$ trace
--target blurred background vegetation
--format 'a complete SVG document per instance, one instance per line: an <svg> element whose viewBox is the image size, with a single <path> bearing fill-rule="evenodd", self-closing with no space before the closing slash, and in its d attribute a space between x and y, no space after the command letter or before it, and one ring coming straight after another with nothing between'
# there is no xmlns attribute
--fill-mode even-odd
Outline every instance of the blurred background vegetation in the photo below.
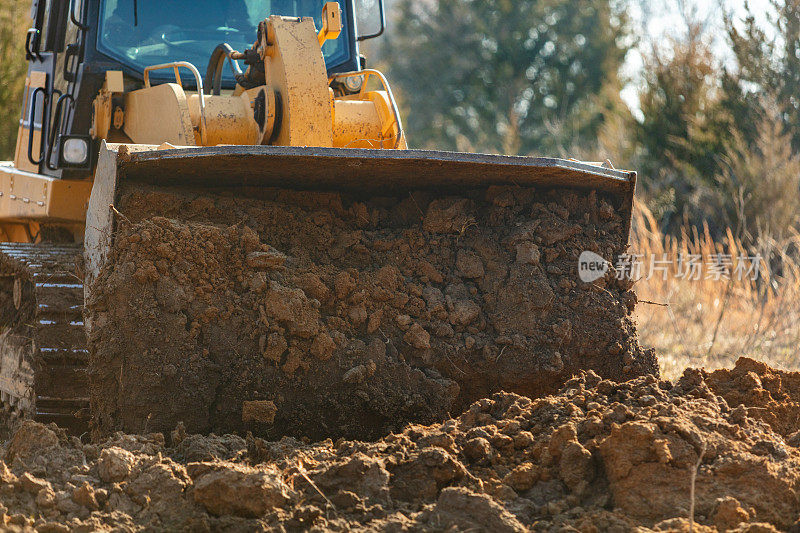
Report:
<svg viewBox="0 0 800 533"><path fill-rule="evenodd" d="M17 0L0 0L0 160L5 160L13 158L20 113L22 94L27 67L24 57L24 42L26 31L30 25L29 15L30 3Z"/></svg>

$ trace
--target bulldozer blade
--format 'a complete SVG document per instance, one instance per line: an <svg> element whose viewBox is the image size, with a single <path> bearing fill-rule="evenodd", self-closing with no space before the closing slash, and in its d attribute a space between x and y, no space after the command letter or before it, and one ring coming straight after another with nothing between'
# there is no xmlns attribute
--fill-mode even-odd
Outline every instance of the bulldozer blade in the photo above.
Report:
<svg viewBox="0 0 800 533"><path fill-rule="evenodd" d="M300 190L344 191L364 195L393 194L416 190L459 191L496 185L593 190L604 193L622 218L624 230L621 239L627 244L637 172L613 169L606 165L554 158L492 155L419 150L378 150L305 147L249 146L185 147L102 144L87 217L86 246L86 264L89 282L97 275L110 248L114 219L108 207L114 204L117 185L120 181L226 190L242 187L273 187Z"/></svg>

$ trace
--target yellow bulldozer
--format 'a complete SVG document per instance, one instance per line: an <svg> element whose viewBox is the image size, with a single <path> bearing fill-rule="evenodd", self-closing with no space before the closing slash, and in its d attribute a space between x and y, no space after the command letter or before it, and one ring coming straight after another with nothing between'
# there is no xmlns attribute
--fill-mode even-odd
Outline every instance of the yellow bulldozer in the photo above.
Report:
<svg viewBox="0 0 800 533"><path fill-rule="evenodd" d="M120 182L128 187L162 185L229 192L247 188L282 188L298 191L346 191L403 194L411 190L451 191L498 186L535 187L544 189L598 191L625 220L617 238L626 242L636 174L601 164L559 159L410 150L396 102L387 80L379 71L367 68L358 43L382 34L385 24L382 0L371 4L379 28L368 35L357 28L357 0L326 2L319 0L33 0L25 50L29 64L14 160L0 164L0 322L0 394L4 411L12 417L30 417L79 431L86 427L90 376L86 334L106 325L83 323L83 298L91 298L92 282L112 257L111 251L116 233L115 203ZM420 80L420 86L430 90L432 80Z"/></svg>

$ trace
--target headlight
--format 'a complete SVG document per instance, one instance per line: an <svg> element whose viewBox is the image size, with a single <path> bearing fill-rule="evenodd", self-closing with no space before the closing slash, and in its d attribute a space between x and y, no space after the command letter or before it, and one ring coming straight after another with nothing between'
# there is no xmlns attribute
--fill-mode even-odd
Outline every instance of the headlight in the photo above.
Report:
<svg viewBox="0 0 800 533"><path fill-rule="evenodd" d="M88 156L88 144L84 139L73 138L65 140L64 144L63 151L65 161L72 164L80 164L85 162Z"/></svg>
<svg viewBox="0 0 800 533"><path fill-rule="evenodd" d="M360 91L362 87L363 83L363 76L351 76L349 77L345 77L343 81L346 88L350 93L356 93Z"/></svg>
<svg viewBox="0 0 800 533"><path fill-rule="evenodd" d="M67 136L63 135L59 137L60 147L60 157L59 166L73 168L90 168L90 138L82 136Z"/></svg>

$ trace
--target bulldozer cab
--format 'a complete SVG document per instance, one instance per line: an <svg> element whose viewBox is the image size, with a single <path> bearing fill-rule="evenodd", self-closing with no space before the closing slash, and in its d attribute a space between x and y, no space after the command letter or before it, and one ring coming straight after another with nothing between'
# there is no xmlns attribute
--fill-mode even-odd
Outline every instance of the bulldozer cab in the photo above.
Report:
<svg viewBox="0 0 800 533"><path fill-rule="evenodd" d="M188 61L204 72L216 47L223 42L240 51L250 47L255 39L259 22L270 15L313 18L317 27L321 27L323 0L71 0L34 0L31 11L32 25L27 34L25 49L29 65L14 164L16 169L54 177L76 179L90 178L101 141L90 135L93 101L106 82L106 71L121 71L126 92L143 86L145 68L155 64L176 61ZM371 34L358 34L355 0L340 0L342 30L338 37L324 43L322 50L328 74L360 70L358 41L380 35L384 26L383 1L375 3L381 30ZM170 70L153 71L150 77L153 83L175 82ZM225 69L221 75L221 89L233 89L236 84L232 70ZM196 89L195 78L185 75L179 82L187 91Z"/></svg>

